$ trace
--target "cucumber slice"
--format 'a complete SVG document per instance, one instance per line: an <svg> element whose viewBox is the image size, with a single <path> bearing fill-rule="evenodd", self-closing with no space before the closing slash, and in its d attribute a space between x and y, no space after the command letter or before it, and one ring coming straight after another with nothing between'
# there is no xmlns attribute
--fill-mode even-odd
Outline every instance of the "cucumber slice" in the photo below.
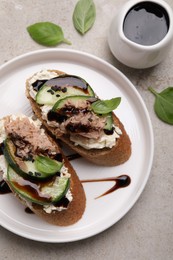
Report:
<svg viewBox="0 0 173 260"><path fill-rule="evenodd" d="M43 193L49 195L47 196L51 196L52 202L55 203L59 201L67 192L70 186L70 179L66 177L57 177L54 182L52 186L44 186L42 189L42 191Z"/></svg>
<svg viewBox="0 0 173 260"><path fill-rule="evenodd" d="M84 102L88 103L86 102L90 100L92 101L93 99L93 97L84 96L76 95L77 96L72 96L66 97L57 101L54 105L52 109L52 111L56 111L64 107L66 107L68 110L68 107L73 107L77 108L80 107L80 103L82 100L82 104Z"/></svg>
<svg viewBox="0 0 173 260"><path fill-rule="evenodd" d="M24 179L19 175L9 166L8 165L7 178L11 188L13 189L13 191L23 198L31 202L42 205L47 205L52 204L57 202L62 198L64 197L68 190L70 185L70 181L69 178L65 177L56 177L54 181L49 181L42 183L38 182L32 182L25 179Z"/></svg>
<svg viewBox="0 0 173 260"><path fill-rule="evenodd" d="M79 95L94 96L94 93L92 89L86 81L81 78L77 77L78 76L61 75L61 76L51 79L45 82L45 84L41 87L37 93L36 98L36 100L37 104L44 105L52 105L52 106L59 100L67 96Z"/></svg>
<svg viewBox="0 0 173 260"><path fill-rule="evenodd" d="M9 165L22 177L26 179L33 180L44 180L49 178L56 174L58 172L59 172L63 164L64 163L60 162L53 160L47 157L42 156L38 156L37 155L36 160L30 161L19 161L20 159L15 156L15 147L13 143L10 139L6 139L4 142L4 155Z"/></svg>
<svg viewBox="0 0 173 260"><path fill-rule="evenodd" d="M73 115L74 110L80 108L80 102L85 102L90 101L92 104L93 100L93 97L79 96L69 96L71 97L67 97L56 102L51 111L55 112L53 113L57 113L60 111L63 115L63 112L66 116L70 116ZM113 121L112 112L109 113L104 115L97 115L100 117L105 117L106 119L105 127L104 128L107 132L108 134L108 131L112 131L113 127ZM86 105L87 107L87 104Z"/></svg>
<svg viewBox="0 0 173 260"><path fill-rule="evenodd" d="M106 123L104 129L107 130L112 130L113 124L113 120L112 113L110 113L106 115Z"/></svg>

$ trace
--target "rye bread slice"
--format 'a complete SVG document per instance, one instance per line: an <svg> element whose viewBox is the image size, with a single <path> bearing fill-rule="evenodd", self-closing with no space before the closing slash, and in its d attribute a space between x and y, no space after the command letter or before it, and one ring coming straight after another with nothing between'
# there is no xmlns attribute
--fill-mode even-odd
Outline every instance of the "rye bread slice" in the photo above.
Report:
<svg viewBox="0 0 173 260"><path fill-rule="evenodd" d="M82 185L74 169L66 157L63 153L57 142L55 142L53 138L45 132L45 134L51 142L56 148L56 150L62 154L62 157L64 162L64 166L68 168L68 172L69 172L71 176L70 179L70 188L73 198L73 199L69 204L67 208L61 211L54 210L50 213L47 213L44 209L42 205L39 205L35 203L32 203L23 198L17 194L11 186L7 179L5 180L13 193L20 201L25 206L30 208L34 213L45 221L51 224L61 226L68 226L73 224L80 220L85 210L86 204L86 198L84 190Z"/></svg>
<svg viewBox="0 0 173 260"><path fill-rule="evenodd" d="M77 153L91 162L98 165L107 166L114 166L119 165L127 161L129 158L131 154L131 142L129 137L122 123L118 117L114 114L113 117L114 123L121 129L122 133L116 142L116 145L111 148L95 149L86 149L80 146L75 146L73 142L71 141L70 140L68 135L62 134L62 133L58 128L54 128L48 125L46 121L42 117L41 110L39 106L34 99L30 96L29 89L29 78L26 82L26 95L30 102L33 111L35 115L36 115L46 128L50 134L52 134L55 139L59 139L72 149ZM57 70L50 70L48 71L53 71L57 73L57 76L65 73L61 71Z"/></svg>

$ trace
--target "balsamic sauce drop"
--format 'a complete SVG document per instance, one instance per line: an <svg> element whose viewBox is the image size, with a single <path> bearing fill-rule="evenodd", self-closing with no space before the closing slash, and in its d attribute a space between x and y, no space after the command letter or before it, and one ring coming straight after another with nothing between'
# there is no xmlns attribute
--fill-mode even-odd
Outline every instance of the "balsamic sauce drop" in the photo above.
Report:
<svg viewBox="0 0 173 260"><path fill-rule="evenodd" d="M3 179L1 182L0 180L0 194L6 194L11 193L11 191L7 184Z"/></svg>
<svg viewBox="0 0 173 260"><path fill-rule="evenodd" d="M82 158L80 157L82 156L77 153L73 153L75 154L71 154L66 156L70 162L71 161L79 158Z"/></svg>
<svg viewBox="0 0 173 260"><path fill-rule="evenodd" d="M44 84L47 80L36 80L32 85L34 90L38 92L39 90Z"/></svg>
<svg viewBox="0 0 173 260"><path fill-rule="evenodd" d="M34 214L34 212L28 207L26 207L25 210L26 213L29 214Z"/></svg>
<svg viewBox="0 0 173 260"><path fill-rule="evenodd" d="M0 155L3 155L3 151L4 145L3 143L0 143Z"/></svg>
<svg viewBox="0 0 173 260"><path fill-rule="evenodd" d="M131 181L130 177L127 175L120 175L120 176L112 178L98 179L82 180L81 181L82 183L93 182L105 182L110 181L108 182L112 181L116 183L112 186L112 188L111 188L101 195L96 198L96 199L104 196L113 192L118 189L128 187L126 186L130 185Z"/></svg>
<svg viewBox="0 0 173 260"><path fill-rule="evenodd" d="M85 92L88 93L88 83L84 81L84 80L79 77L71 75L67 75L63 74L65 75L61 75L57 77L51 79L46 82L46 85L51 86L68 86L66 87L70 86L80 89L81 89Z"/></svg>
<svg viewBox="0 0 173 260"><path fill-rule="evenodd" d="M78 89L82 89L84 93L88 94L89 93L88 88L89 84L86 82L81 78L76 76L70 75L64 75L66 74L47 80L37 80L32 84L33 88L35 91L39 91L40 88L46 83L47 86L56 87L56 88L60 87L61 88L62 86L73 87Z"/></svg>
<svg viewBox="0 0 173 260"><path fill-rule="evenodd" d="M67 116L66 115L62 115L55 112L51 110L50 110L47 115L48 120L51 121L55 121L59 123L61 123L65 121L66 119L67 121Z"/></svg>
<svg viewBox="0 0 173 260"><path fill-rule="evenodd" d="M137 4L130 9L127 14L124 20L123 28L125 36L130 40L136 43L143 45L153 45L159 42L164 38L167 33L169 29L169 19L168 15L166 11L163 7L158 4L149 2L145 1L147 2L142 2Z"/></svg>

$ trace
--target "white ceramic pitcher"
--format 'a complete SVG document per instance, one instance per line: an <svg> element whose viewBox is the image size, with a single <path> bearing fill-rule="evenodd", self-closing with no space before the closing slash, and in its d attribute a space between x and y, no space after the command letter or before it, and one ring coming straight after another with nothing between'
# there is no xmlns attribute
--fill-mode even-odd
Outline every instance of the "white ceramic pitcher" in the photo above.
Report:
<svg viewBox="0 0 173 260"><path fill-rule="evenodd" d="M147 1L139 0L130 0L125 3L117 13L114 17L109 28L108 41L111 51L116 58L121 62L129 67L141 69L142 68L148 68L153 66L161 62L165 58L169 51L172 44L173 34L173 12L171 8L165 1L161 0L145 0ZM153 45L142 45L134 42L128 39L125 35L123 29L124 20L129 10L136 5L144 2L149 2L154 3L161 6L167 13L169 21L169 26L168 31L164 38L159 42Z"/></svg>

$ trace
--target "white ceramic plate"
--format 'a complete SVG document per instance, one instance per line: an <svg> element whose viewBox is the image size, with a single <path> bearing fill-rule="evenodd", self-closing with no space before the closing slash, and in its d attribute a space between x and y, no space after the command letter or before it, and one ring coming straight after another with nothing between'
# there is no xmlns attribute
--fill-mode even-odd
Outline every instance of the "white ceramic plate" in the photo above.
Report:
<svg viewBox="0 0 173 260"><path fill-rule="evenodd" d="M132 154L130 159L122 165L115 167L103 167L94 165L81 158L71 161L80 179L98 179L114 177L124 174L130 175L131 183L127 188L119 189L98 199L94 199L112 187L114 183L110 182L103 182L83 183L87 199L86 210L81 220L76 224L66 227L57 227L46 223L33 214L27 214L24 207L16 200L12 194L0 195L0 224L5 228L21 236L34 240L48 242L65 242L74 241L90 237L101 232L114 224L126 214L134 204L142 192L145 186L149 176L153 159L153 134L150 119L146 108L139 94L129 80L120 72L112 66L100 59L91 55L77 51L61 49L47 49L26 54L16 58L0 67L0 117L10 114L21 113L28 115L32 114L30 106L25 96L25 80L34 73L43 69L55 69L64 71L67 73L83 77L93 88L100 98L107 99L118 96L122 96L122 101L116 112L123 123L132 141Z"/></svg>

